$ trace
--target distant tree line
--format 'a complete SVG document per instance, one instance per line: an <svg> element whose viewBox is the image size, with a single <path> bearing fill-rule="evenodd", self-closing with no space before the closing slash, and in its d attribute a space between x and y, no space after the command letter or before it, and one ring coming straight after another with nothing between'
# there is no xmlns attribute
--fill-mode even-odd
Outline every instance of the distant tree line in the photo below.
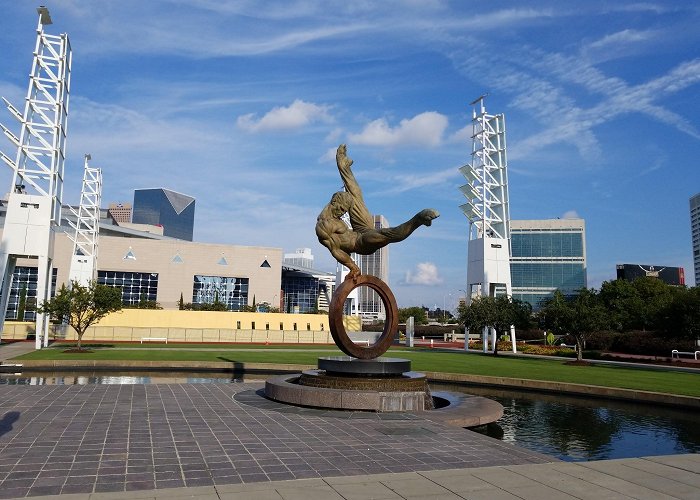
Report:
<svg viewBox="0 0 700 500"><path fill-rule="evenodd" d="M494 328L499 336L507 333L510 325L515 325L517 329L529 329L535 325L556 335L568 335L574 338L577 345L578 358L581 359L587 341L596 335L601 345L607 345L624 334L629 341L641 344L647 343L650 337L661 341L667 349L670 341L700 339L700 287L681 287L668 285L656 278L645 277L633 281L615 280L604 282L599 290L585 288L572 295L565 295L557 290L535 315L528 311L530 305L506 296L477 298L472 300L470 305L460 305L458 317L461 323L468 328L479 332L485 327Z"/></svg>

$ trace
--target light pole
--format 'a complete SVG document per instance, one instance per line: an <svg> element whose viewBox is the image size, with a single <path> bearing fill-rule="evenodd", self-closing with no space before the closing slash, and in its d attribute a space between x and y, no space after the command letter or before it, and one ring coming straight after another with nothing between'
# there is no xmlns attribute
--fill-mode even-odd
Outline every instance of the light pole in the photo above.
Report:
<svg viewBox="0 0 700 500"><path fill-rule="evenodd" d="M452 296L452 294L450 293L443 295L443 308L442 312L443 318L443 324L445 324L446 318L446 310L445 312L446 304L446 297L448 296Z"/></svg>

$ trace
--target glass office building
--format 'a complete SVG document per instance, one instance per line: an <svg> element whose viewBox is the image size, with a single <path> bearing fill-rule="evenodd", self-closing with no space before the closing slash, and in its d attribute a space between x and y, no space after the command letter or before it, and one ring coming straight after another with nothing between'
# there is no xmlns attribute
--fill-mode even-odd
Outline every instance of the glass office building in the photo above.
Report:
<svg viewBox="0 0 700 500"><path fill-rule="evenodd" d="M282 273L282 278L281 282L283 295L282 312L291 313L311 313L317 311L321 289L325 284L316 277L306 272L285 268Z"/></svg>
<svg viewBox="0 0 700 500"><path fill-rule="evenodd" d="M585 240L585 222L581 219L554 219L552 220L511 220L511 276L513 297L531 304L536 311L557 289L567 296L587 286Z"/></svg>
<svg viewBox="0 0 700 500"><path fill-rule="evenodd" d="M132 208L132 223L139 224L149 224L163 227L163 235L193 242L193 237L195 206L195 199L187 195L161 188L152 189L139 189L134 191L134 200Z"/></svg>

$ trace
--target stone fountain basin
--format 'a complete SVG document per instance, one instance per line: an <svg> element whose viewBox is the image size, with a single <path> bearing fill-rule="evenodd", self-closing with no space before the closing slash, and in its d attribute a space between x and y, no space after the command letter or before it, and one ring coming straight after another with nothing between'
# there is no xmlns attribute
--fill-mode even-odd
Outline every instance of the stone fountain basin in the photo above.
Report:
<svg viewBox="0 0 700 500"><path fill-rule="evenodd" d="M299 385L299 380L303 374L293 374L280 376L268 379L265 384L265 396L270 399L289 404L317 408L390 412L402 411L420 412L421 417L447 425L463 427L473 427L493 422L501 418L504 412L501 403L479 396L441 392L433 394L433 399L439 402L434 410L425 410L425 391L384 391L339 389Z"/></svg>

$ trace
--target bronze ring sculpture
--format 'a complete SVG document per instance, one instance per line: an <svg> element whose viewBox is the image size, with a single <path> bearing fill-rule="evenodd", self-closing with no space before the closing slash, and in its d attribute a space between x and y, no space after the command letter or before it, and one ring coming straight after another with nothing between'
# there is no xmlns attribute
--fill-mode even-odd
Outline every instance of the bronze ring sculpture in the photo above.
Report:
<svg viewBox="0 0 700 500"><path fill-rule="evenodd" d="M360 275L355 280L347 279L338 287L333 295L329 312L330 331L336 344L343 352L349 356L361 359L374 359L384 354L390 347L398 330L398 310L395 298L388 285L378 278L371 275ZM383 331L378 341L367 347L355 344L348 336L343 323L343 308L348 295L356 288L363 285L368 286L378 293L383 303L386 314Z"/></svg>

